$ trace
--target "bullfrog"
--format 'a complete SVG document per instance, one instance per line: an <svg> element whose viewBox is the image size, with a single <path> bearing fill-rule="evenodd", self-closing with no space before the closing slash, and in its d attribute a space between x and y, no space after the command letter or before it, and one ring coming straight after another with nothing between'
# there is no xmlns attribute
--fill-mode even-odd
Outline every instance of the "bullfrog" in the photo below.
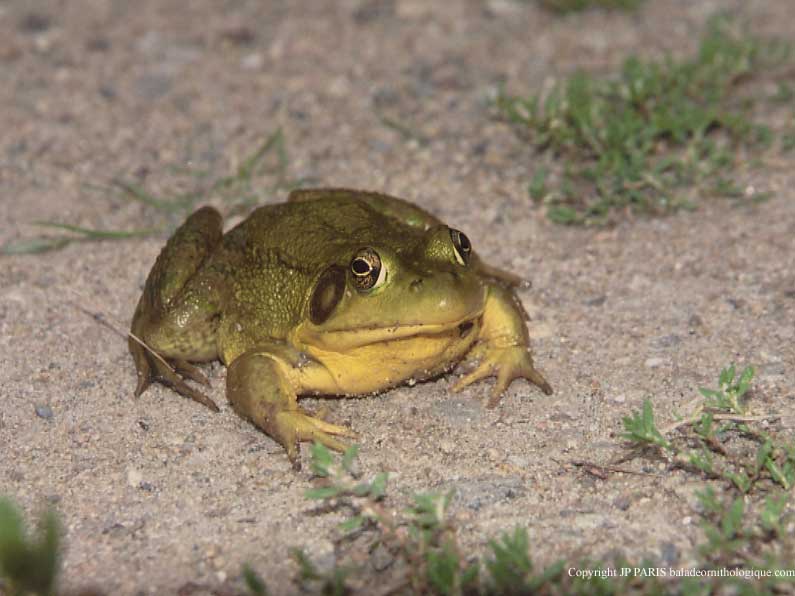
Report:
<svg viewBox="0 0 795 596"><path fill-rule="evenodd" d="M333 188L293 190L285 203L262 206L224 235L222 216L212 207L199 208L178 228L162 250L150 272L132 320L129 345L137 370L136 397L157 381L218 412L217 404L187 381L210 384L195 364L218 359L227 367L226 394L233 409L283 446L294 467L300 468L299 441L317 441L336 451L347 448L341 437L356 436L351 430L311 415L296 403L300 395L347 396L373 394L403 383L436 378L464 361L471 369L452 387L455 392L487 376L497 376L487 406L494 407L514 379L525 378L550 395L553 389L534 366L525 321L527 317L514 291L521 279L481 261L467 236L407 201L380 193Z"/></svg>

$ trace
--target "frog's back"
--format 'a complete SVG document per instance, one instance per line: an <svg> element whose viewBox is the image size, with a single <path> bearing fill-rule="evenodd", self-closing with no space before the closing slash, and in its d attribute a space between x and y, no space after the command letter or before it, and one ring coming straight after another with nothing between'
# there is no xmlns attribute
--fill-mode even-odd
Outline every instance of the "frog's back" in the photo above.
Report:
<svg viewBox="0 0 795 596"><path fill-rule="evenodd" d="M229 249L258 253L276 252L292 263L300 263L304 269L317 273L358 247L378 243L399 246L411 241L412 236L420 237L420 231L374 209L365 202L350 197L333 195L326 198L303 201L296 201L260 207L226 236L225 243Z"/></svg>

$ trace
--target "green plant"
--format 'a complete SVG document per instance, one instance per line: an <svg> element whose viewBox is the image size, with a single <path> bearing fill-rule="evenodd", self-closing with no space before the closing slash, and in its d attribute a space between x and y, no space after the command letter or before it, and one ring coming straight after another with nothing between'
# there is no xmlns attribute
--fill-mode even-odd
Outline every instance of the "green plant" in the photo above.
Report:
<svg viewBox="0 0 795 596"><path fill-rule="evenodd" d="M697 494L703 514L702 526L707 540L699 549L707 568L731 568L739 566L754 571L764 590L773 590L794 579L777 577L772 570L792 567L795 544L784 529L791 518L787 511L795 478L795 446L761 426L764 422L778 418L774 415L755 416L747 414L747 406L742 399L749 393L755 370L748 365L738 376L734 364L721 370L717 389L699 389L704 401L689 415L662 431L656 426L650 401L645 399L642 410L624 418L625 436L632 446L654 449L675 467L726 482L726 489L720 498L711 486ZM724 581L741 589L748 589L742 578L730 577ZM753 496L768 492L764 499Z"/></svg>
<svg viewBox="0 0 795 596"><path fill-rule="evenodd" d="M770 146L773 136L772 130L751 120L752 98L740 96L740 86L750 78L755 78L768 67L790 58L791 46L758 39L742 32L731 19L712 19L695 58L686 61L668 57L660 62L628 57L618 75L604 79L580 72L555 85L548 94L523 97L500 93L496 104L501 115L519 128L537 148L565 157L568 166L556 176L557 184L542 194L549 218L561 224L601 224L609 221L618 210L662 215L683 208L694 208L694 194L714 194L738 198L747 194L730 175L741 158L741 149L759 150ZM538 200L540 186L535 179L533 199Z"/></svg>
<svg viewBox="0 0 795 596"><path fill-rule="evenodd" d="M266 584L258 574L247 564L243 566L242 575L244 582L251 596L268 596L269 594Z"/></svg>
<svg viewBox="0 0 795 596"><path fill-rule="evenodd" d="M795 447L773 438L759 423L778 416L747 416L742 399L748 391L754 375L753 367L747 367L736 377L735 365L731 365L720 372L717 389L699 388L704 400L686 419L679 421L666 431L660 431L655 424L651 402L645 400L641 411L624 418L625 437L632 445L654 447L677 468L697 470L710 478L728 480L742 493L748 493L756 483L765 479L771 480L787 490L795 485ZM734 437L755 445L755 455L751 459L730 451L727 441ZM678 441L667 437L675 430L680 432Z"/></svg>
<svg viewBox="0 0 795 596"><path fill-rule="evenodd" d="M39 522L37 535L33 537L28 535L22 515L10 500L0 497L0 579L6 582L9 595L35 594L42 596L54 593L59 563L60 529L55 514L51 511L46 512Z"/></svg>
<svg viewBox="0 0 795 596"><path fill-rule="evenodd" d="M733 364L721 371L718 381L718 390L703 388L698 389L706 400L705 407L740 415L744 413L745 409L740 401L748 390L754 375L754 368L749 366L744 369L739 378L735 379L736 371Z"/></svg>

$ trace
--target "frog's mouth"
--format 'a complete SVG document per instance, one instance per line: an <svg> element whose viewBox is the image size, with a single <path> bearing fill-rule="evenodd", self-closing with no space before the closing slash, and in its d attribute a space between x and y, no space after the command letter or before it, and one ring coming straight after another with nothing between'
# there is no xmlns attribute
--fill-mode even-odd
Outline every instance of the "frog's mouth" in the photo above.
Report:
<svg viewBox="0 0 795 596"><path fill-rule="evenodd" d="M346 351L378 343L392 343L407 339L416 339L424 337L440 339L445 337L453 341L469 340L473 330L483 314L479 312L448 323L398 323L391 325L385 325L363 327L352 329L325 330L317 332L312 332L310 336L302 338L318 348L334 351Z"/></svg>

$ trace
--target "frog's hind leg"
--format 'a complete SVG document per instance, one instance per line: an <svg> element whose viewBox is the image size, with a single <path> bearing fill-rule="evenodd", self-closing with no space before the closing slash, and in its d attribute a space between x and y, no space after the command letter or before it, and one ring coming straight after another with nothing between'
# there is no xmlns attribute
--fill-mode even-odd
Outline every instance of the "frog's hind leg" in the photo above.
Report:
<svg viewBox="0 0 795 596"><path fill-rule="evenodd" d="M169 331L168 309L179 301L185 287L208 256L222 239L222 218L216 210L206 206L192 214L170 239L160 254L147 279L145 287L134 316L128 345L136 366L138 379L135 395L140 396L152 382L162 382L181 394L218 411L216 404L208 397L188 385L184 379L190 379L208 386L208 380L197 368L188 363L185 350L175 349L174 333L171 342L163 338Z"/></svg>
<svg viewBox="0 0 795 596"><path fill-rule="evenodd" d="M356 436L349 429L329 423L308 414L297 405L296 391L290 382L283 363L272 355L261 351L247 352L233 360L229 366L227 376L227 396L234 410L241 416L249 420L284 447L295 469L300 469L299 441L316 441L334 450L343 451L347 448L346 444L337 439L332 435Z"/></svg>

